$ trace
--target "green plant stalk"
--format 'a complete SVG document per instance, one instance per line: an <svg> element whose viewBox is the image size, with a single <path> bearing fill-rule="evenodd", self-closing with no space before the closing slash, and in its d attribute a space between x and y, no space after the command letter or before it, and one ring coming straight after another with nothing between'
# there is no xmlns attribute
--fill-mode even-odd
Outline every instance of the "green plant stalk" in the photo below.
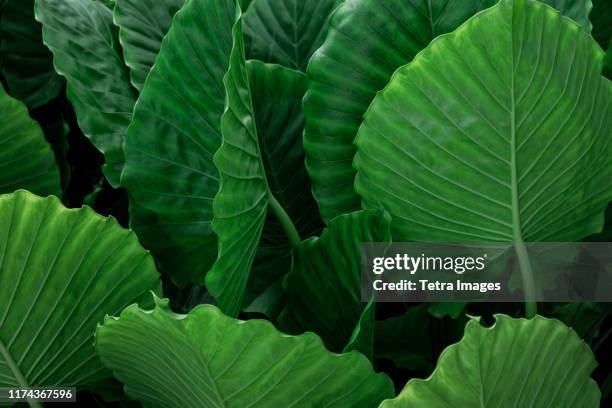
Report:
<svg viewBox="0 0 612 408"><path fill-rule="evenodd" d="M531 318L535 316L537 312L537 302L535 302L535 288L532 271L527 250L523 240L521 226L519 206L519 193L517 163L516 121L515 106L516 108L515 93L515 80L514 73L511 77L511 104L512 108L511 113L511 203L513 239L515 250L519 263L522 279L525 301L525 314L527 318ZM512 66L514 66L514 50L511 50L512 54L513 62Z"/></svg>
<svg viewBox="0 0 612 408"><path fill-rule="evenodd" d="M22 374L17 365L13 359L4 343L0 339L0 354L3 358L3 359L7 364L13 375L19 384L20 388L26 388L29 386L25 378ZM28 405L33 408L43 408L43 405L37 401L33 400L28 400Z"/></svg>
<svg viewBox="0 0 612 408"><path fill-rule="evenodd" d="M297 247L301 243L301 239L299 234L296 228L291 219L281 205L270 191L268 191L269 200L272 210L279 221L288 237L290 242L293 247Z"/></svg>

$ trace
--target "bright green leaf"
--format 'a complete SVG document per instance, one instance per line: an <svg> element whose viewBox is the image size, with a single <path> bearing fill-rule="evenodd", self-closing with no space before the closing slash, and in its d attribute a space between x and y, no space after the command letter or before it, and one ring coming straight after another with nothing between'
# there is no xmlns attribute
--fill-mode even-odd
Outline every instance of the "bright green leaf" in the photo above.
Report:
<svg viewBox="0 0 612 408"><path fill-rule="evenodd" d="M141 91L146 78L159 52L162 40L170 28L173 16L183 4L185 0L116 0L113 14L115 23L119 26L119 38L122 46L125 63L130 69L131 83Z"/></svg>
<svg viewBox="0 0 612 408"><path fill-rule="evenodd" d="M356 141L359 152L354 162L358 172L356 187L367 208L385 208L394 217L393 236L398 240L454 242L461 241L574 241L602 229L604 209L612 197L612 146L609 135L612 128L612 84L601 76L603 53L590 36L581 31L580 26L548 6L527 0L504 1L473 18L455 32L437 39L410 64L398 70L387 87L376 98L367 112Z"/></svg>
<svg viewBox="0 0 612 408"><path fill-rule="evenodd" d="M0 70L8 86L8 90L11 95L25 103L29 108L33 109L45 104L55 97L62 91L64 84L62 79L56 73L53 67L52 55L42 42L41 26L34 18L34 0L6 0L0 6Z"/></svg>
<svg viewBox="0 0 612 408"><path fill-rule="evenodd" d="M42 131L38 124L29 117L26 106L6 94L0 84L0 194L13 192L18 189L26 189L40 195L61 194L59 170L52 149L45 139Z"/></svg>
<svg viewBox="0 0 612 408"><path fill-rule="evenodd" d="M217 257L217 239L211 228L213 199L219 188L218 172L211 159L221 143L220 119L225 107L224 75L228 69L232 40L231 29L236 18L236 6L234 1L228 0L221 1L189 0L174 17L172 26L164 39L155 64L148 77L135 109L133 121L128 130L125 146L126 163L121 182L130 195L131 224L146 248L151 249L164 272L168 273L177 284L202 283L205 275Z"/></svg>
<svg viewBox="0 0 612 408"><path fill-rule="evenodd" d="M298 70L305 71L310 57L323 41L327 32L329 15L342 0L253 0L251 5L245 13L243 22L244 28L246 54L247 58L252 58L281 65Z"/></svg>
<svg viewBox="0 0 612 408"><path fill-rule="evenodd" d="M452 31L477 12L494 4L497 0L435 0L431 1L363 0L347 0L332 14L330 31L322 46L313 56L308 72L311 81L304 102L306 124L304 139L307 161L307 168L312 180L314 193L320 207L323 218L328 221L336 215L360 208L360 200L354 189L355 170L351 167L356 151L353 143L364 114L377 92L387 84L393 72L410 61L437 36ZM547 0L552 4L561 4L564 12L586 24L585 30L589 30L587 15L590 8L590 0L565 1L561 0ZM501 46L494 49L502 53ZM506 53L501 59L508 61Z"/></svg>
<svg viewBox="0 0 612 408"><path fill-rule="evenodd" d="M111 373L103 367L93 348L93 337L96 326L106 314L118 313L129 304L144 301L143 305L150 304L150 290L160 291L160 282L152 258L139 244L134 234L121 228L114 219L97 215L89 208L70 210L64 208L56 197L41 198L24 191L0 196L0 387L50 386L72 386L83 387L111 378Z"/></svg>
<svg viewBox="0 0 612 408"><path fill-rule="evenodd" d="M297 247L294 254L293 268L287 277L284 284L287 295L287 304L279 319L280 327L292 333L302 332L306 330L313 331L321 336L328 348L333 351L341 351L347 344L359 320L365 305L361 300L361 243L366 242L391 242L390 226L391 221L388 216L375 211L359 211L335 218L319 238L310 238Z"/></svg>
<svg viewBox="0 0 612 408"><path fill-rule="evenodd" d="M36 0L35 7L36 19L43 24L43 40L54 55L54 64L56 71L67 79L67 94L75 110L79 126L83 132L105 156L104 174L113 186L117 187L124 160L122 146L127 126L130 122L137 92L130 84L128 71L123 62L116 28L113 23L111 11L102 3L92 0Z"/></svg>
<svg viewBox="0 0 612 408"><path fill-rule="evenodd" d="M216 307L209 305L198 306L187 315L177 315L170 311L165 300L157 300L157 307L151 311L143 311L134 305L123 311L119 318L108 318L98 329L96 335L96 347L103 361L125 385L127 395L142 402L148 407L241 407L375 407L381 399L394 395L393 385L386 375L374 373L368 360L356 352L340 355L329 353L316 335L309 333L299 336L287 336L277 331L269 322L261 320L240 321L223 315Z"/></svg>
<svg viewBox="0 0 612 408"><path fill-rule="evenodd" d="M510 318L504 315L496 315L496 324L486 329L475 318L466 325L464 338L458 343L447 348L440 357L434 373L427 380L415 379L408 382L402 392L395 399L383 401L380 408L403 407L422 407L433 408L453 406L462 407L481 407L504 406L527 407L599 407L600 392L595 381L590 378L590 374L597 364L591 350L573 331L558 321L538 316L531 320Z"/></svg>

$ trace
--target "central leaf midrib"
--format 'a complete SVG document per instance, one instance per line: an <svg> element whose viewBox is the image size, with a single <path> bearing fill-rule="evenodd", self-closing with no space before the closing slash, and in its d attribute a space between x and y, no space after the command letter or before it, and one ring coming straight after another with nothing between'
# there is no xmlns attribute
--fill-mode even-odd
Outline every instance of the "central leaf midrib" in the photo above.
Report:
<svg viewBox="0 0 612 408"><path fill-rule="evenodd" d="M11 371L14 377L18 384L21 388L25 388L29 387L29 385L21 371L7 348L0 337L0 354L4 359L4 360Z"/></svg>

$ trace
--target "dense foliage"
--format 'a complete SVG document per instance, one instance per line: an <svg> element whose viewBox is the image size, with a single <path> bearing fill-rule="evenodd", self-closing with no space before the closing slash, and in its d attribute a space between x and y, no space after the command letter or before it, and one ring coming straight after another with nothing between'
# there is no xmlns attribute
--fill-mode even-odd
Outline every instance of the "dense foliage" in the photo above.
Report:
<svg viewBox="0 0 612 408"><path fill-rule="evenodd" d="M612 82L612 5L608 0L34 0L0 0L0 387L77 386L82 404L172 407L593 407L612 403L612 366L604 351L612 346L612 306L599 303L395 303L361 302L360 251L362 242L506 242L521 246L525 242L612 241Z"/></svg>

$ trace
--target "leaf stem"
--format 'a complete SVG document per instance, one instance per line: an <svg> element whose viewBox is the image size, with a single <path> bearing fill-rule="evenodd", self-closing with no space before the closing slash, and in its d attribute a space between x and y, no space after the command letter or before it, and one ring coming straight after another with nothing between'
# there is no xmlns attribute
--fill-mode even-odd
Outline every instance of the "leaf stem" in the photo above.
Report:
<svg viewBox="0 0 612 408"><path fill-rule="evenodd" d="M271 192L267 193L269 194L270 205L275 215L281 224L291 243L293 247L297 247L301 243L301 239L299 234L296 228L291 219L287 213Z"/></svg>
<svg viewBox="0 0 612 408"><path fill-rule="evenodd" d="M522 240L514 242L515 249L517 256L521 273L525 300L525 315L528 319L534 317L537 313L537 307L534 278L526 246Z"/></svg>

